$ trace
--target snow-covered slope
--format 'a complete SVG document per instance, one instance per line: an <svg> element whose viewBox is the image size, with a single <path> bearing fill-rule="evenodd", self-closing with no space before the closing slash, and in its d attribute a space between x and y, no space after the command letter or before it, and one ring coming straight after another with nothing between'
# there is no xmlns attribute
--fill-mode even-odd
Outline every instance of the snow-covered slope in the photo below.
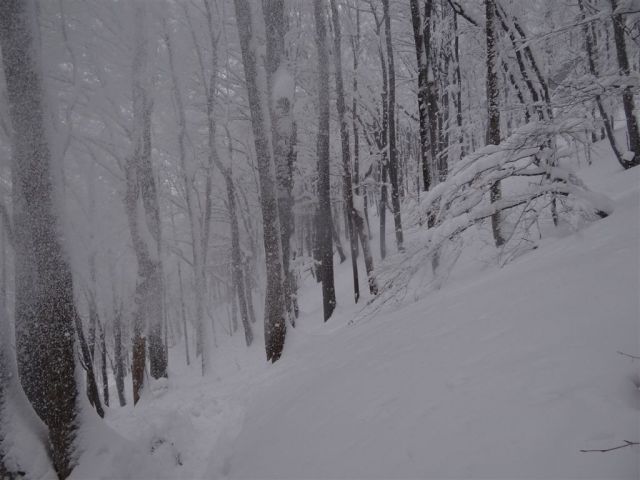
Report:
<svg viewBox="0 0 640 480"><path fill-rule="evenodd" d="M616 213L574 235L553 241L502 269L485 274L462 285L451 285L416 303L352 328L345 328L301 346L278 365L287 375L252 393L242 429L233 446L228 473L233 478L639 478L639 452L635 446L606 454L581 453L579 449L614 447L626 439L640 441L640 392L631 380L640 372L640 366L616 351L639 354L638 172L614 174L607 188L616 202Z"/></svg>
<svg viewBox="0 0 640 480"><path fill-rule="evenodd" d="M581 453L580 449L601 449L640 439L640 363L616 352L640 355L639 255L640 235L640 169L620 173L613 162L584 170L581 176L596 190L611 196L615 204L614 214L573 234L543 241L538 249L501 268L491 267L453 278L439 290L391 312L382 312L349 325L360 307L351 306L350 265L337 268L339 310L327 324L322 324L318 286L310 282L301 293L303 313L279 363L265 366L260 341L247 352L217 354L218 376L203 379L193 370L188 374L175 372L167 388L149 392L138 408L112 409L107 416L114 429L149 453L149 473L139 466L135 474L121 462L96 470L83 461L76 475L129 476L159 475L156 460L162 461L162 476L174 478L640 478L640 450L636 445L607 453Z"/></svg>

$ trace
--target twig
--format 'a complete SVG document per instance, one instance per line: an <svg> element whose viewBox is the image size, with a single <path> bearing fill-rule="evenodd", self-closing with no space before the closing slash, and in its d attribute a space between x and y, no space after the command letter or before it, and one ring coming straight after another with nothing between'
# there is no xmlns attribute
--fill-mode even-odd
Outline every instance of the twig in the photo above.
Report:
<svg viewBox="0 0 640 480"><path fill-rule="evenodd" d="M640 442L633 442L626 440L624 440L625 443L621 445L614 447L606 449L595 449L581 450L579 451L584 453L588 452L600 452L604 453L623 448L636 445L640 445Z"/></svg>
<svg viewBox="0 0 640 480"><path fill-rule="evenodd" d="M634 360L640 360L640 356L633 355L625 353L621 351L617 351L617 353L623 356L629 357L630 358Z"/></svg>

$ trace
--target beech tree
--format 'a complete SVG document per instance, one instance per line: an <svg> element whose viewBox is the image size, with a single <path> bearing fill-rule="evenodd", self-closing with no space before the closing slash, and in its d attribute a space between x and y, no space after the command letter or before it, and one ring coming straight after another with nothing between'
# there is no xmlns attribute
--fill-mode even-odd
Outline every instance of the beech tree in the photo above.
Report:
<svg viewBox="0 0 640 480"><path fill-rule="evenodd" d="M322 0L314 0L315 39L316 45L318 66L318 127L317 138L318 178L317 182L318 202L317 225L320 268L320 277L322 285L323 307L324 320L327 321L331 317L336 305L333 263L332 215L330 193L330 181L329 144L330 140L329 119L329 64L325 15Z"/></svg>
<svg viewBox="0 0 640 480"><path fill-rule="evenodd" d="M125 168L126 180L125 210L127 214L132 241L138 264L138 281L135 295L136 307L134 325L132 377L133 381L134 403L138 401L144 382L145 355L146 343L145 331L148 327L149 345L148 345L151 375L156 379L167 375L166 358L162 341L162 324L163 314L162 293L161 238L161 231L157 190L151 159L151 120L152 102L148 89L147 42L147 21L143 5L136 2L134 9L135 35L135 47L132 70L133 80L133 151L127 159Z"/></svg>
<svg viewBox="0 0 640 480"><path fill-rule="evenodd" d="M496 46L497 39L495 29L495 25L496 5L494 0L485 0L486 42L486 66L487 70L486 81L488 121L487 125L486 144L499 145L501 140L500 135L500 111L498 103L499 95L499 89L496 62L497 57ZM497 247L504 245L504 238L500 228L502 228L500 216L500 212L496 212L491 217L491 223L494 240ZM498 202L501 198L501 186L499 180L491 186L490 194L492 203Z"/></svg>
<svg viewBox="0 0 640 480"><path fill-rule="evenodd" d="M0 3L0 45L9 104L9 114L12 128L13 228L16 269L15 323L19 375L25 392L35 411L48 428L52 462L59 478L67 478L74 466L74 449L78 426L78 388L76 383L73 333L75 311L71 270L60 239L61 227L55 201L57 191L51 149L45 126L48 117L43 97L43 82L38 57L39 45L36 38L35 6L33 2L10 0Z"/></svg>
<svg viewBox="0 0 640 480"><path fill-rule="evenodd" d="M267 282L265 300L265 344L267 359L274 362L280 358L284 345L286 330L286 311L284 305L282 253L275 173L275 167L271 150L269 146L268 131L266 124L268 112L264 108L265 100L263 96L265 82L259 89L259 80L265 80L263 74L258 71L255 49L257 45L253 40L253 16L249 0L234 0L237 24L250 109L252 129L258 166L265 253Z"/></svg>

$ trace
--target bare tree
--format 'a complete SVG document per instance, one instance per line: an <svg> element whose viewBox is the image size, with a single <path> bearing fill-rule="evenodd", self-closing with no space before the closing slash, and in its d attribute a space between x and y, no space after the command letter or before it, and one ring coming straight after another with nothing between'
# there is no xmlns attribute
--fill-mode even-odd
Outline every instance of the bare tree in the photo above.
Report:
<svg viewBox="0 0 640 480"><path fill-rule="evenodd" d="M163 314L162 293L162 271L160 255L160 222L157 189L151 161L151 117L152 103L148 90L146 18L143 5L137 2L134 7L135 39L133 66L133 126L132 131L133 151L127 159L125 167L126 185L125 206L133 245L138 264L138 282L136 286L133 340L133 363L132 368L134 404L138 401L144 382L144 373L146 340L143 333L148 327L150 371L155 379L166 375L166 359L161 336ZM145 235L145 227L150 235ZM144 225L139 221L144 218Z"/></svg>

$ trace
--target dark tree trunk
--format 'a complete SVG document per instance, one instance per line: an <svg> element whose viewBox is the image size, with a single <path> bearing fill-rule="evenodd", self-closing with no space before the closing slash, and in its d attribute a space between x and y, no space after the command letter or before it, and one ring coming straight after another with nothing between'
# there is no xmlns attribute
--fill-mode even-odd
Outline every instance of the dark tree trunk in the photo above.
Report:
<svg viewBox="0 0 640 480"><path fill-rule="evenodd" d="M428 81L427 62L425 50L425 45L423 37L423 23L420 11L418 0L410 0L411 14L416 56L418 71L418 99L419 121L420 147L420 162L422 167L423 185L424 191L429 191L431 184L431 173L429 163L429 123L427 107L428 101Z"/></svg>
<svg viewBox="0 0 640 480"><path fill-rule="evenodd" d="M378 51L380 62L383 82L381 98L382 104L382 117L381 128L378 132L377 144L380 155L379 173L380 175L380 199L378 207L379 219L379 239L381 260L386 257L386 212L388 200L387 180L388 170L388 145L389 135L388 131L389 125L389 105L388 101L389 89L389 83L387 65L382 48L379 46ZM377 33L380 39L380 28L376 17L376 23L378 24Z"/></svg>
<svg viewBox="0 0 640 480"><path fill-rule="evenodd" d="M294 304L293 300L295 293L290 266L291 252L291 239L294 229L293 204L292 190L293 186L293 162L295 158L295 126L293 118L291 99L285 96L276 97L277 92L274 88L275 77L279 74L281 82L284 75L289 75L284 42L285 36L288 30L288 23L284 10L284 0L262 0L263 11L266 28L266 59L267 81L270 93L269 104L273 152L276 169L276 175L282 251L282 260L284 272L283 284L287 310L291 324L295 326Z"/></svg>
<svg viewBox="0 0 640 480"><path fill-rule="evenodd" d="M394 57L391 32L391 19L389 5L389 0L382 0L385 25L385 37L388 77L388 137L389 163L388 170L391 187L391 202L394 220L394 227L396 240L396 244L398 251L403 251L403 236L400 206L400 195L398 177L399 166L396 130L396 96L395 73Z"/></svg>
<svg viewBox="0 0 640 480"><path fill-rule="evenodd" d="M109 392L107 370L107 363L106 340L106 335L104 325L100 324L100 334L101 372L103 392L103 398L105 406L109 407Z"/></svg>
<svg viewBox="0 0 640 480"><path fill-rule="evenodd" d="M18 365L24 389L36 412L48 427L51 457L59 478L67 478L74 466L74 444L79 421L76 409L78 393L75 374L74 343L74 319L75 313L71 270L60 241L61 223L55 215L54 198L55 186L52 181L51 153L45 130L45 109L40 68L37 62L38 43L34 38L31 25L35 24L34 3L18 0L6 0L0 3L0 44L11 122L13 127L12 148L12 165L16 281L15 311Z"/></svg>
<svg viewBox="0 0 640 480"><path fill-rule="evenodd" d="M145 338L140 333L136 334L134 332L132 354L132 367L133 401L135 406L140 399L144 383L145 366L146 356L146 345Z"/></svg>
<svg viewBox="0 0 640 480"><path fill-rule="evenodd" d="M495 0L485 0L486 18L486 45L487 51L486 55L487 75L486 82L488 119L486 144L500 145L500 112L498 102L499 95L497 71L496 66L497 57L496 46L495 17L496 8L495 5ZM497 212L491 216L491 222L493 235L496 246L499 247L504 244L504 238L501 231L501 224L500 213ZM495 182L491 188L490 195L492 203L498 202L501 198L501 187L499 182Z"/></svg>
<svg viewBox="0 0 640 480"><path fill-rule="evenodd" d="M115 370L114 374L116 383L116 388L118 395L120 406L126 406L126 401L124 379L126 375L124 354L122 346L122 312L121 308L114 309L114 354Z"/></svg>
<svg viewBox="0 0 640 480"><path fill-rule="evenodd" d="M633 158L629 160L625 159L624 167L629 168L640 165L640 135L637 118L634 111L634 99L631 85L627 86L623 91L622 97L629 142L629 149L633 154ZM626 47L624 27L624 18L622 14L613 15L613 26L619 75L628 77L630 74L630 70ZM616 12L618 5L618 0L610 0L612 11Z"/></svg>
<svg viewBox="0 0 640 480"><path fill-rule="evenodd" d="M95 408L98 414L102 419L104 416L104 412L100 400L94 368L93 361L88 343L85 338L81 320L77 313L75 315L75 325L82 357L82 365L86 372L86 382L87 396L91 405Z"/></svg>
<svg viewBox="0 0 640 480"><path fill-rule="evenodd" d="M265 115L262 98L256 82L258 74L255 47L255 42L252 42L252 15L249 0L234 0L243 63L252 121L252 125L260 182L260 190L266 263L267 285L265 300L265 339L267 359L274 362L280 358L284 346L286 330L286 311L284 303L282 271L283 271L278 207L276 193L276 182L272 174L274 167L265 125Z"/></svg>
<svg viewBox="0 0 640 480"><path fill-rule="evenodd" d="M336 0L331 0L331 8L333 24L334 38L334 50L333 54L335 69L336 95L337 96L336 103L341 135L341 142L343 169L343 192L346 209L346 216L350 246L354 293L354 300L356 304L360 296L357 263L357 251L358 239L354 231L355 222L354 219L355 212L353 202L352 181L349 136L346 115L345 94L342 73L341 25Z"/></svg>
<svg viewBox="0 0 640 480"><path fill-rule="evenodd" d="M433 0L425 0L424 9L423 31L422 36L424 46L426 93L426 107L428 122L429 150L431 155L430 164L431 178L432 184L437 179L436 170L437 160L440 154L440 150L439 131L438 127L440 114L439 113L438 96L433 63L431 31L431 19L434 9ZM430 215L429 226L432 222L432 216Z"/></svg>
<svg viewBox="0 0 640 480"><path fill-rule="evenodd" d="M335 308L336 302L334 284L332 232L332 221L330 195L329 134L329 64L325 18L322 0L314 0L314 13L316 32L316 42L318 58L318 100L319 118L317 142L318 168L318 181L317 185L319 201L318 222L318 242L320 261L320 275L322 286L324 320L327 321L331 316Z"/></svg>
<svg viewBox="0 0 640 480"><path fill-rule="evenodd" d="M253 304L252 289L248 262L245 260L243 264L243 282L245 286L245 290L246 302L250 321L252 324L256 322L255 313Z"/></svg>
<svg viewBox="0 0 640 480"><path fill-rule="evenodd" d="M596 95L595 100L601 119L602 119L605 132L615 156L617 160L623 168L627 169L629 166L617 144L614 134L614 129L613 122L610 118L605 109L600 95ZM595 58L596 53L594 49L594 37L592 37L592 31L586 23L583 28L585 39L585 46L587 54L587 59L591 75L597 78L598 74ZM586 16L583 0L578 0L578 4L583 20Z"/></svg>
<svg viewBox="0 0 640 480"><path fill-rule="evenodd" d="M454 10L453 16L454 38L454 49L455 71L456 93L455 97L456 109L456 122L458 130L458 139L460 151L459 156L461 159L466 153L464 142L462 103L462 84L461 77L459 39L457 14Z"/></svg>

